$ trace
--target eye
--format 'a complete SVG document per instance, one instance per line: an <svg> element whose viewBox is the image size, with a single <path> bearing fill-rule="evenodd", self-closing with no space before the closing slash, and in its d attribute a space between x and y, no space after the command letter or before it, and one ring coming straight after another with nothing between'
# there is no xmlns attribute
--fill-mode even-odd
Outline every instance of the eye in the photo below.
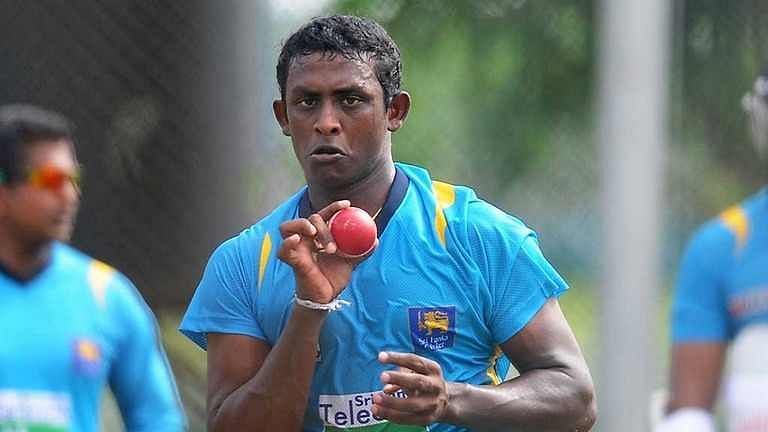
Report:
<svg viewBox="0 0 768 432"><path fill-rule="evenodd" d="M313 98L304 98L297 101L296 104L300 107L308 108L313 107L317 105L317 99Z"/></svg>
<svg viewBox="0 0 768 432"><path fill-rule="evenodd" d="M362 98L356 96L348 95L349 96L345 96L341 99L341 103L346 106L354 106L358 104L363 102Z"/></svg>

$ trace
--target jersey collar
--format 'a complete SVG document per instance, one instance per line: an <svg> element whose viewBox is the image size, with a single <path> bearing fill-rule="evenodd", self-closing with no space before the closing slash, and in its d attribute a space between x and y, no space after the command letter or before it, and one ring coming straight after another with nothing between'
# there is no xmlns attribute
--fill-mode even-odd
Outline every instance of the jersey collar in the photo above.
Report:
<svg viewBox="0 0 768 432"><path fill-rule="evenodd" d="M53 265L54 257L56 253L57 244L54 242L50 247L49 254L45 263L34 272L27 276L23 276L13 271L0 261L0 274L8 278L21 285L25 285L44 273Z"/></svg>
<svg viewBox="0 0 768 432"><path fill-rule="evenodd" d="M378 236L381 236L389 221L397 209L404 198L407 191L410 180L400 167L395 166L396 173L384 204L381 210L375 220L377 227ZM312 211L309 199L308 189L306 188L299 201L299 217L305 218L311 215Z"/></svg>

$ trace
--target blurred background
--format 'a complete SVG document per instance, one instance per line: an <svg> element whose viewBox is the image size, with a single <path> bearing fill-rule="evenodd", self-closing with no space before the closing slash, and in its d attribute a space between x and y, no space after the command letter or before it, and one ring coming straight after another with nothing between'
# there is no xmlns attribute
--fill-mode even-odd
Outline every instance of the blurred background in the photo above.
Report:
<svg viewBox="0 0 768 432"><path fill-rule="evenodd" d="M586 353L595 376L599 376L602 235L600 149L597 133L601 2L588 0L509 0L461 1L415 0L225 0L156 1L152 0L0 0L0 103L29 102L59 111L75 121L79 156L85 168L84 197L74 240L75 246L118 267L134 281L157 314L193 431L204 430L205 355L174 330L194 289L207 256L216 245L252 223L304 183L287 139L280 135L271 114L271 100L279 95L273 72L281 40L309 17L338 11L373 17L386 27L402 49L405 87L415 100L406 127L393 137L396 159L429 167L435 178L474 187L480 195L517 216L538 231L543 250L573 287L562 299L563 307ZM670 1L666 58L664 172L661 187L658 293L648 313L653 316L653 386L664 387L666 376L668 302L679 255L693 228L765 184L768 167L758 161L749 143L747 121L739 103L768 55L768 3L758 0ZM105 430L116 430L119 420L107 401Z"/></svg>

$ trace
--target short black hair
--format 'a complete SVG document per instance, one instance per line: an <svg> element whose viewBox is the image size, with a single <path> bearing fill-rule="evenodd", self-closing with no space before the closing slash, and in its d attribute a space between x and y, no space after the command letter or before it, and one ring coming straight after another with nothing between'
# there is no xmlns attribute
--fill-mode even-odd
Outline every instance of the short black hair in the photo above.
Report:
<svg viewBox="0 0 768 432"><path fill-rule="evenodd" d="M393 96L399 93L401 89L402 68L399 48L383 27L371 19L354 16L334 15L332 16L314 18L291 35L283 45L278 60L276 71L281 97L285 100L286 84L290 65L294 58L315 53L322 53L331 57L339 55L351 60L372 61L374 71L383 90L385 107L389 105Z"/></svg>
<svg viewBox="0 0 768 432"><path fill-rule="evenodd" d="M73 127L69 120L57 113L43 109L37 106L21 104L0 105L0 185L17 181L23 177L23 167L26 155L25 147L30 144L41 141L66 139L72 142Z"/></svg>

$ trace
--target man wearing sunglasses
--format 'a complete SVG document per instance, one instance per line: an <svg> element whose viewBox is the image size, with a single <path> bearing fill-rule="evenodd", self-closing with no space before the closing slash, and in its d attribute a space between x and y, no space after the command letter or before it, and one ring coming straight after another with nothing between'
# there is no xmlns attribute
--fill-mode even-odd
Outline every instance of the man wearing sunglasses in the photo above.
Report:
<svg viewBox="0 0 768 432"><path fill-rule="evenodd" d="M671 317L672 348L668 412L655 432L714 432L717 428L713 412L720 394L727 414L728 431L768 432L768 399L764 396L768 385L768 187L764 187L752 196L722 212L719 216L701 226L694 234L688 244L680 265ZM768 68L754 82L753 89L742 98L742 105L748 115L753 146L764 164L768 163Z"/></svg>
<svg viewBox="0 0 768 432"><path fill-rule="evenodd" d="M185 425L174 381L158 337L154 317L129 280L107 265L84 255L65 244L72 231L80 197L79 174L70 127L61 116L32 106L9 105L0 107L0 342L0 431L97 431L103 388L107 383L115 394L127 431L181 431Z"/></svg>

